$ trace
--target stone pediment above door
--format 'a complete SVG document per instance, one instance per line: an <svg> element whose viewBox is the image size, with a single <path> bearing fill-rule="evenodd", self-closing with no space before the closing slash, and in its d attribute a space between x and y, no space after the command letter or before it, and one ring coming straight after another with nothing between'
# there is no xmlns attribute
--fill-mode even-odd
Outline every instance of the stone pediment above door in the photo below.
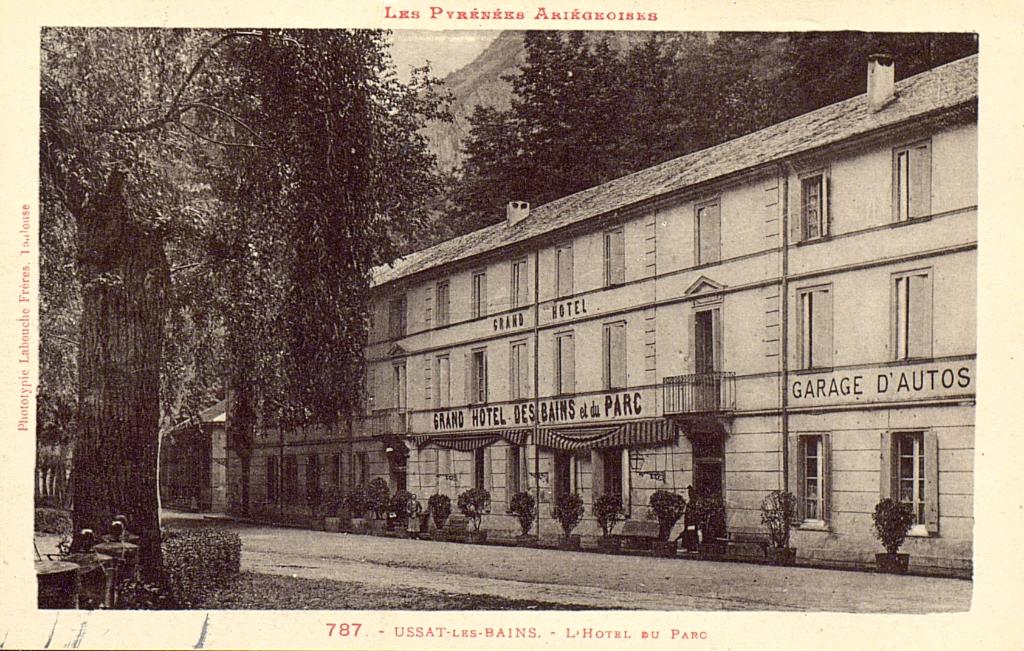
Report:
<svg viewBox="0 0 1024 651"><path fill-rule="evenodd" d="M387 356L391 358L399 357L403 357L408 355L408 351L398 344L394 344L388 349Z"/></svg>
<svg viewBox="0 0 1024 651"><path fill-rule="evenodd" d="M727 286L714 280L702 275L684 291L684 296L712 295L717 294L724 290Z"/></svg>

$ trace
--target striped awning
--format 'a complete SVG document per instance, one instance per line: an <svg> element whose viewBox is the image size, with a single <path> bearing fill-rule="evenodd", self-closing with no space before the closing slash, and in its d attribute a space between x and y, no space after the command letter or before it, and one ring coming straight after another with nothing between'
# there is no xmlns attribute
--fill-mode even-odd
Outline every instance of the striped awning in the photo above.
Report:
<svg viewBox="0 0 1024 651"><path fill-rule="evenodd" d="M542 447L564 450L578 450L627 447L632 448L649 447L672 442L676 439L677 431L674 423L664 419L649 419L608 426L566 427L542 428L537 435L536 444Z"/></svg>
<svg viewBox="0 0 1024 651"><path fill-rule="evenodd" d="M467 432L436 434L410 435L409 438L420 448L429 445L433 445L444 448L465 451L475 450L493 444L502 438L515 445L523 445L530 430L526 429L510 429L508 430L497 430L482 432Z"/></svg>

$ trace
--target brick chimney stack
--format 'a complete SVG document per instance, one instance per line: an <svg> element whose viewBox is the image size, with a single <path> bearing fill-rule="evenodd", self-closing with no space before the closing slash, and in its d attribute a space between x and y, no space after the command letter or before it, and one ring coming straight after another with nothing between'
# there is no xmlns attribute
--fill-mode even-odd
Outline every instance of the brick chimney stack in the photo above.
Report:
<svg viewBox="0 0 1024 651"><path fill-rule="evenodd" d="M530 203L523 201L510 201L507 205L507 225L512 226L520 222L529 216L530 210Z"/></svg>

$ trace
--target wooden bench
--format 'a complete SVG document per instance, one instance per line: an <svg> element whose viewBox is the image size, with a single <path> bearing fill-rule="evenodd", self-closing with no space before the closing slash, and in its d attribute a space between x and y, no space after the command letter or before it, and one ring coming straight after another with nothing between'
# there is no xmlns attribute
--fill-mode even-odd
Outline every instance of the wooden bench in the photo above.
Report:
<svg viewBox="0 0 1024 651"><path fill-rule="evenodd" d="M660 540L660 526L658 522L654 521L632 520L627 520L623 524L621 529L617 532L613 532L612 536L621 539L624 545L632 548L649 550L653 541Z"/></svg>
<svg viewBox="0 0 1024 651"><path fill-rule="evenodd" d="M754 558L759 560L763 560L767 558L767 549L771 544L771 540L766 534L754 532L729 532L727 535L727 555L739 558Z"/></svg>

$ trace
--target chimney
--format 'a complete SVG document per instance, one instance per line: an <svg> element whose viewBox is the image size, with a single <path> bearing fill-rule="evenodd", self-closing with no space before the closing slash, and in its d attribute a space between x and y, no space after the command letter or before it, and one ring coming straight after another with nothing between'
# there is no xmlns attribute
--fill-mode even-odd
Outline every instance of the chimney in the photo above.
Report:
<svg viewBox="0 0 1024 651"><path fill-rule="evenodd" d="M873 54L868 56L867 73L867 99L869 111L878 112L896 99L895 90L894 58L887 54Z"/></svg>
<svg viewBox="0 0 1024 651"><path fill-rule="evenodd" d="M507 205L507 225L512 226L520 222L529 216L530 208L530 203L523 201L510 201Z"/></svg>

